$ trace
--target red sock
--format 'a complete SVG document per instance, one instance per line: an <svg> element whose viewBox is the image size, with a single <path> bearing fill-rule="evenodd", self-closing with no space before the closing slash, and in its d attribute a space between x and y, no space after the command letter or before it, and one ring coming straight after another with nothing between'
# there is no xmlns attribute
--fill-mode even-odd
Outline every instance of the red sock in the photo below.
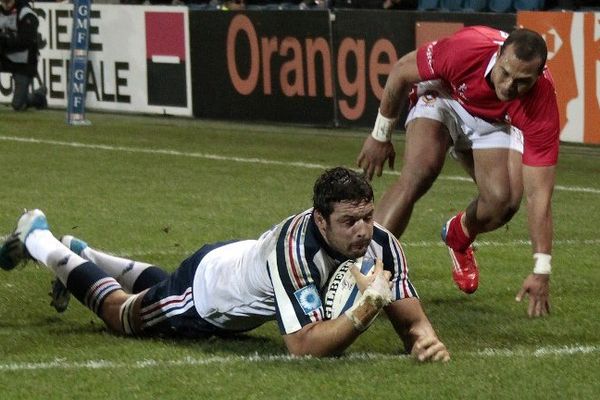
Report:
<svg viewBox="0 0 600 400"><path fill-rule="evenodd" d="M464 212L461 212L454 217L449 224L448 229L446 236L446 244L453 249L460 252L464 252L474 240L474 238L470 238L466 236L462 228L461 223L461 219Z"/></svg>

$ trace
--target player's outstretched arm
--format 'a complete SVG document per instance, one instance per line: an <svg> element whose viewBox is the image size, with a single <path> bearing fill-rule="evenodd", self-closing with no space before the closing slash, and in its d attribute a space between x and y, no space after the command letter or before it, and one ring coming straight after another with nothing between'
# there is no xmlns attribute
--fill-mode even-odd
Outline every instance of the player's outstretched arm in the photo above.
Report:
<svg viewBox="0 0 600 400"><path fill-rule="evenodd" d="M341 354L345 349L353 343L356 339L376 318L385 305L391 301L390 280L392 274L388 271L384 271L381 261L377 260L376 266L373 274L365 276L360 273L357 268L352 271L362 295L358 303L345 313L332 320L318 321L307 325L298 331L283 337L289 352L294 355L328 356Z"/></svg>
<svg viewBox="0 0 600 400"><path fill-rule="evenodd" d="M385 308L389 318L398 334L403 341L406 349L415 359L422 362L429 361L439 361L446 362L450 360L450 354L443 342L440 341L422 308L420 302L417 298L406 298L394 302Z"/></svg>
<svg viewBox="0 0 600 400"><path fill-rule="evenodd" d="M521 288L516 297L516 301L521 301L526 294L529 298L528 313L529 317L538 317L547 315L550 311L549 295L550 291L551 255L552 248L553 226L551 207L551 201L555 179L555 166L537 167L523 166L523 173L524 187L527 200L528 222L533 249L535 264L533 273L526 277Z"/></svg>
<svg viewBox="0 0 600 400"><path fill-rule="evenodd" d="M400 109L404 103L412 84L420 81L416 59L416 50L402 57L393 67L387 79L375 125L370 136L365 139L362 149L357 158L357 166L362 169L369 180L375 175L381 176L386 159L390 168L393 168L395 159L395 151L391 141L391 135L397 122Z"/></svg>

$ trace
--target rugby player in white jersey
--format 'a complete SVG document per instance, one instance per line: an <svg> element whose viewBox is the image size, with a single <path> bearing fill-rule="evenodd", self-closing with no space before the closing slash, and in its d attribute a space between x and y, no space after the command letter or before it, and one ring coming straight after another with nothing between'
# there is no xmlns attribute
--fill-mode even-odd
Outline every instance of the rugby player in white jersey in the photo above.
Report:
<svg viewBox="0 0 600 400"><path fill-rule="evenodd" d="M384 194L375 213L375 220L399 237L407 227L415 202L427 192L441 171L448 151L462 163L476 183L480 194L465 208L442 227L442 238L448 247L453 264L453 280L463 292L472 293L478 288L479 270L473 254L472 244L478 234L493 230L507 223L518 210L524 191L527 199L528 221L534 260L534 272L526 277L516 298L519 302L525 294L529 296L528 315L533 317L546 315L549 311L549 282L553 229L551 206L559 144L559 116L554 84L546 66L547 50L543 37L528 29L518 29L509 34L487 27L477 26L464 28L451 36L425 45L401 58L394 66L387 80L374 129L364 143L357 162L370 180L375 175L380 176L386 160L392 169L396 152L390 140L403 100L410 97L410 106L406 124L406 144L402 169L398 179Z"/></svg>
<svg viewBox="0 0 600 400"><path fill-rule="evenodd" d="M385 311L408 352L421 361L448 361L450 357L445 345L439 340L423 310L409 277L403 250L394 236L373 221L373 191L367 179L354 171L339 167L323 172L314 185L313 208L287 218L254 240L241 240L205 245L187 259L171 275L153 265L117 257L102 252L71 236L56 239L50 231L45 215L39 210L28 211L19 218L15 231L0 246L0 267L9 271L26 258L30 257L47 266L76 298L100 317L112 331L125 335L199 338L247 331L275 319L289 352L294 355L326 356L340 354L365 330L381 311ZM357 305L335 319L325 319L321 297L329 277L343 261L364 257L379 261L374 273L365 277L355 268L353 273L363 294Z"/></svg>

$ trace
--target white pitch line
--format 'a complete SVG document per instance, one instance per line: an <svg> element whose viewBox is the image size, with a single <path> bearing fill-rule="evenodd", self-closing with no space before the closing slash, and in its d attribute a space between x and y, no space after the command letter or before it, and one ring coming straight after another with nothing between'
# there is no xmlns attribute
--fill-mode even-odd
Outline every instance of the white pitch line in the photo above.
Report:
<svg viewBox="0 0 600 400"><path fill-rule="evenodd" d="M326 363L335 363L339 361L391 361L410 360L409 355L395 355L376 353L350 353L339 358L328 358L298 357L287 355L261 355L256 353L248 356L237 355L227 356L215 356L204 358L185 357L180 359L168 360L147 359L124 361L113 361L101 359L97 360L71 361L59 358L46 362L15 362L0 364L0 371L64 370L91 369L141 369L163 367L218 365L240 363L250 364L257 363L295 363L307 361ZM464 353L468 356L492 358L502 357L518 358L564 357L581 354L590 354L600 352L600 345L576 345L550 346L529 350L496 349L488 348L478 351Z"/></svg>
<svg viewBox="0 0 600 400"><path fill-rule="evenodd" d="M504 247L527 246L531 246L531 240L513 240L504 242L496 241L476 240L474 244L477 247ZM571 246L575 245L596 246L600 245L600 239L592 239L580 240L569 239L565 240L553 240L553 246ZM403 241L401 238L400 242L405 247L423 247L442 246L446 246L442 241Z"/></svg>
<svg viewBox="0 0 600 400"><path fill-rule="evenodd" d="M0 136L0 140L26 143L41 144L98 150L128 152L133 153L162 155L179 156L221 161L225 161L260 164L267 165L276 165L292 167L324 170L333 166L314 163L271 160L259 158L252 158L224 156L207 153L187 152L165 149L153 149L136 147L116 146L75 142L68 142L44 139L28 138L9 136ZM600 189L587 187L556 185L554 190L596 194L600 194ZM440 175L439 179L454 181L465 181L472 182L470 178L459 176L454 176ZM398 176L400 172L385 170L383 174Z"/></svg>
<svg viewBox="0 0 600 400"><path fill-rule="evenodd" d="M172 255L188 255L196 249L180 249L169 250L155 249L133 250L129 249L113 251L111 253L117 256L130 258L133 256ZM475 247L504 247L531 246L531 240L515 240L503 242L497 241L491 241L479 240L475 242ZM578 240L568 239L566 240L555 240L553 243L554 246L573 246L577 245L584 246L600 246L600 239ZM442 247L446 246L442 241L405 241L401 240L402 247Z"/></svg>

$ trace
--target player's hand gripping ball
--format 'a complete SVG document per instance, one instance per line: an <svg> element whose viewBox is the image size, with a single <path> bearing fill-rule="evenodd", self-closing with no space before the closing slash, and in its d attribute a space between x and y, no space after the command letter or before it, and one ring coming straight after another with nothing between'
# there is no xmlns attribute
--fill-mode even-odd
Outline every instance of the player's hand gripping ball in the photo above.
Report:
<svg viewBox="0 0 600 400"><path fill-rule="evenodd" d="M354 260L350 260L343 262L331 276L326 288L323 299L324 309L326 319L334 319L355 305L361 297L361 293L351 272L351 268L355 265L360 268L360 272L364 275L367 275L373 271L374 267L374 260L369 258L361 258Z"/></svg>

